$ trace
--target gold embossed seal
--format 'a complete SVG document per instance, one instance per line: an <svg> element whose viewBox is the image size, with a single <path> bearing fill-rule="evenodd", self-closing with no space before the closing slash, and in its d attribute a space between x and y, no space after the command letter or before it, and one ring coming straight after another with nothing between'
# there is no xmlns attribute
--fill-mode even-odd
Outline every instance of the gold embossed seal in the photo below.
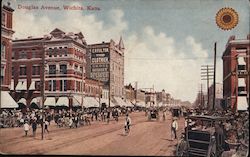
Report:
<svg viewBox="0 0 250 157"><path fill-rule="evenodd" d="M238 23L239 19L237 12L232 8L223 8L219 10L216 15L216 23L218 26L220 28L224 30L230 30L234 28Z"/></svg>

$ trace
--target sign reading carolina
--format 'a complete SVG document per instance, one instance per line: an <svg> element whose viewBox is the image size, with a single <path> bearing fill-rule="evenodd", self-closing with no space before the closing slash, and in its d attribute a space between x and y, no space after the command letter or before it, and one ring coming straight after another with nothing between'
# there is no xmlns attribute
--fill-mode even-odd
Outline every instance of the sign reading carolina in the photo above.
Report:
<svg viewBox="0 0 250 157"><path fill-rule="evenodd" d="M91 53L90 57L91 67L90 72L90 76L91 78L99 80L104 82L108 82L109 80L109 48L107 47L95 47L90 49L89 50L90 54Z"/></svg>

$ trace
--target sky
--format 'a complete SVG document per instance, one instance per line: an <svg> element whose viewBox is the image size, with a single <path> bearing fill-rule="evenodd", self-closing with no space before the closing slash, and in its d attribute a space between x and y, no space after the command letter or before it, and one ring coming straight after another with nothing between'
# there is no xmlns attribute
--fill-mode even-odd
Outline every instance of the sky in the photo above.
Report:
<svg viewBox="0 0 250 157"><path fill-rule="evenodd" d="M13 17L13 28L15 32L13 39L27 38L28 36L39 37L50 33L53 29L58 28L66 32L82 32L88 44L99 43L103 41L109 42L111 38L118 43L121 35L123 39L125 47L125 84L138 82L138 88L154 88L157 92L163 89L177 99L193 102L195 99L201 84L206 88L206 82L201 80L201 65L213 65L214 47L214 43L217 42L216 77L216 82L222 83L222 74L223 70L221 57L229 37L234 34L237 39L245 39L249 33L250 13L250 5L248 0L156 0L152 1L148 0L62 0L3 0L3 5L11 1L11 6L15 9ZM239 14L239 23L234 29L226 31L222 30L216 25L215 18L217 12L223 7L231 7ZM73 6L79 6L83 7L90 6L98 8L100 10L63 10L64 5ZM61 10L44 10L40 9L43 6L48 6L59 7ZM23 9L28 7L37 6L39 9Z"/></svg>

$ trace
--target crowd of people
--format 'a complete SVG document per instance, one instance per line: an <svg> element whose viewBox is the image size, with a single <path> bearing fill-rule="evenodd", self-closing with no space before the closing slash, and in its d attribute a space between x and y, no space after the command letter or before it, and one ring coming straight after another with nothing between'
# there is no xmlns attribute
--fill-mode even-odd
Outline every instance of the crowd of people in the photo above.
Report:
<svg viewBox="0 0 250 157"><path fill-rule="evenodd" d="M0 115L0 128L19 127L23 127L25 135L26 137L31 128L34 136L36 136L36 131L38 126L44 127L44 133L49 133L49 126L53 120L58 128L64 127L69 128L76 128L80 126L90 125L94 121L98 121L108 123L112 120L118 121L120 116L129 116L127 115L135 110L133 108L119 107L113 108L96 108L70 109L48 109L50 108L45 109L43 114L42 110L36 109L16 110L17 109L11 110L5 109L1 110Z"/></svg>

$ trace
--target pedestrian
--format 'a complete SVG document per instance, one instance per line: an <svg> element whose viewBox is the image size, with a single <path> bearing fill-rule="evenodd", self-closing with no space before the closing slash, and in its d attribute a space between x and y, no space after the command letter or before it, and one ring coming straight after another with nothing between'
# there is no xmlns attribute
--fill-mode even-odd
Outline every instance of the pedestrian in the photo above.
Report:
<svg viewBox="0 0 250 157"><path fill-rule="evenodd" d="M29 125L27 121L25 121L24 128L26 138L29 130Z"/></svg>
<svg viewBox="0 0 250 157"><path fill-rule="evenodd" d="M171 141L172 139L172 134L174 134L174 139L177 139L177 135L178 125L176 118L173 118L171 128Z"/></svg>
<svg viewBox="0 0 250 157"><path fill-rule="evenodd" d="M69 122L69 127L72 128L73 126L73 119L74 118L70 117Z"/></svg>
<svg viewBox="0 0 250 157"><path fill-rule="evenodd" d="M79 121L78 118L77 114L74 118L75 126L77 129L78 121Z"/></svg>
<svg viewBox="0 0 250 157"><path fill-rule="evenodd" d="M36 136L37 122L36 118L35 116L32 122L32 126L33 134L34 138Z"/></svg>
<svg viewBox="0 0 250 157"><path fill-rule="evenodd" d="M163 114L163 121L165 121L166 113L164 109Z"/></svg>
<svg viewBox="0 0 250 157"><path fill-rule="evenodd" d="M48 134L49 132L48 128L49 124L49 123L47 119L45 121L45 126L44 133L46 131Z"/></svg>
<svg viewBox="0 0 250 157"><path fill-rule="evenodd" d="M125 130L125 135L126 135L130 132L130 128L131 124L132 124L131 119L127 113L126 115L124 128Z"/></svg>

